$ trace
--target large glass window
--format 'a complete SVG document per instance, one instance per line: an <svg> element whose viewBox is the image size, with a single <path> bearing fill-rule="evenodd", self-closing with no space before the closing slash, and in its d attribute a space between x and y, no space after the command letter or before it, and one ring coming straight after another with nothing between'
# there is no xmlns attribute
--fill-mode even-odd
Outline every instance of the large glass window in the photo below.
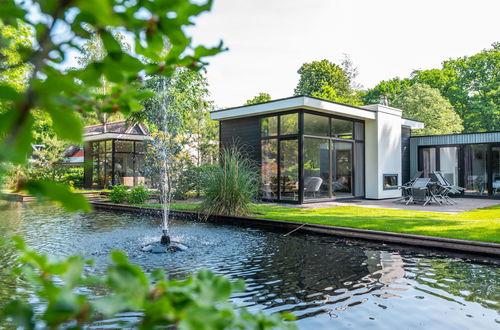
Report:
<svg viewBox="0 0 500 330"><path fill-rule="evenodd" d="M330 127L330 121L329 117L304 113L304 134L310 135L327 136L329 135Z"/></svg>
<svg viewBox="0 0 500 330"><path fill-rule="evenodd" d="M115 140L115 152L130 152L130 153L134 152L134 142L132 141L121 141L117 140L116 142Z"/></svg>
<svg viewBox="0 0 500 330"><path fill-rule="evenodd" d="M466 145L464 149L465 166L464 171L464 179L466 191L464 192L467 194L478 194L480 195L487 194L488 190L487 160L487 145L483 144L476 145Z"/></svg>
<svg viewBox="0 0 500 330"><path fill-rule="evenodd" d="M491 159L492 168L492 195L500 196L500 146L498 147L492 147L491 152L492 161Z"/></svg>
<svg viewBox="0 0 500 330"><path fill-rule="evenodd" d="M272 136L276 136L278 133L278 118L277 116L274 116L270 117L262 118L261 123L261 136L263 137Z"/></svg>
<svg viewBox="0 0 500 330"><path fill-rule="evenodd" d="M333 169L332 173L333 177L332 189L335 196L351 196L352 194L352 143L348 142L340 142L336 141L332 150L332 155Z"/></svg>
<svg viewBox="0 0 500 330"><path fill-rule="evenodd" d="M458 167L459 169L458 162L458 147L439 147L440 165L440 170L448 182L458 185Z"/></svg>
<svg viewBox="0 0 500 330"><path fill-rule="evenodd" d="M364 123L360 122L355 122L354 124L354 128L355 134L354 136L356 140L364 140Z"/></svg>
<svg viewBox="0 0 500 330"><path fill-rule="evenodd" d="M262 161L261 170L262 188L263 198L268 199L278 199L278 161L277 163L278 155L277 148L278 144L277 139L270 139L268 140L263 140L261 147L261 153Z"/></svg>
<svg viewBox="0 0 500 330"><path fill-rule="evenodd" d="M298 116L297 112L292 114L282 115L280 117L280 135L298 134Z"/></svg>
<svg viewBox="0 0 500 330"><path fill-rule="evenodd" d="M134 176L133 153L116 153L115 156L115 184L119 184L127 186L134 186Z"/></svg>
<svg viewBox="0 0 500 330"><path fill-rule="evenodd" d="M145 172L145 155L135 154L135 170L134 172L135 176L135 180L134 184L137 185L143 185L146 183Z"/></svg>
<svg viewBox="0 0 500 330"><path fill-rule="evenodd" d="M304 199L328 198L329 197L330 167L330 139L310 138L306 137L304 140L304 166Z"/></svg>
<svg viewBox="0 0 500 330"><path fill-rule="evenodd" d="M280 140L280 170L281 174L280 181L280 194L281 200L298 200L298 190L299 186L298 177L298 141L294 139L295 140Z"/></svg>
<svg viewBox="0 0 500 330"><path fill-rule="evenodd" d="M353 139L353 123L352 121L344 120L334 118L332 119L331 130L331 136L333 137L345 139Z"/></svg>
<svg viewBox="0 0 500 330"><path fill-rule="evenodd" d="M355 153L354 168L354 172L355 179L354 181L355 185L354 196L362 196L365 194L364 189L365 182L364 175L364 143L360 142L355 142Z"/></svg>
<svg viewBox="0 0 500 330"><path fill-rule="evenodd" d="M422 151L422 168L424 177L429 177L432 172L437 170L436 169L436 148L423 148Z"/></svg>

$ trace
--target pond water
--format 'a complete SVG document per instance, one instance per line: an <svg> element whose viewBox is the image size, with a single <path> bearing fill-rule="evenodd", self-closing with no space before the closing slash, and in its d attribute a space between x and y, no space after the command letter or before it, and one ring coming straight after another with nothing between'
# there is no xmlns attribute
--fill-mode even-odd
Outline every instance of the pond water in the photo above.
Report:
<svg viewBox="0 0 500 330"><path fill-rule="evenodd" d="M498 329L500 324L500 271L497 263L475 263L467 259L438 254L432 251L295 233L285 237L281 232L180 220L171 221L171 236L189 246L189 250L167 254L152 254L141 252L140 245L159 239L162 218L145 215L100 211L68 214L57 207L18 203L0 211L0 237L18 233L34 249L56 255L82 254L97 261L95 267L97 271L104 269L108 261L108 254L113 249L125 250L131 261L148 270L163 268L173 277L182 278L199 269L207 268L224 275L245 280L248 291L234 295L233 301L252 310L262 309L268 312L288 311L297 316L298 327L306 329L333 328L367 328ZM20 283L10 275L0 272L0 305L15 292ZM0 245L0 269L7 269L14 264L14 251ZM138 317L132 314L127 314L101 322L97 327L116 327L121 319Z"/></svg>

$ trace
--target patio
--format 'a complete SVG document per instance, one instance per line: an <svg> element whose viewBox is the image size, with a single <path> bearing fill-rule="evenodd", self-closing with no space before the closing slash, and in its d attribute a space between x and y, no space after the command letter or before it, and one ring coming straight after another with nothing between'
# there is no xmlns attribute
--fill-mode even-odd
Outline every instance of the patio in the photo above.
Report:
<svg viewBox="0 0 500 330"><path fill-rule="evenodd" d="M412 204L406 205L401 201L397 199L371 200L359 199L344 201L337 201L318 203L305 204L299 205L295 204L271 203L263 203L266 205L271 205L295 208L304 209L312 209L327 208L341 206L356 206L369 208L392 209L397 210L420 211L455 214L463 212L496 205L500 204L499 200L490 199L468 198L455 198L458 204L451 205L447 204L439 205L435 203L431 203L424 206L421 204Z"/></svg>

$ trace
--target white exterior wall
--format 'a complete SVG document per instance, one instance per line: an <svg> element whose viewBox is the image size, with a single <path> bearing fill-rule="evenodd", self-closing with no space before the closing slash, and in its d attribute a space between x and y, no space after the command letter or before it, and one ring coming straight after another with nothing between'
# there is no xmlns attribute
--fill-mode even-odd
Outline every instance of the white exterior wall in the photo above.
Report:
<svg viewBox="0 0 500 330"><path fill-rule="evenodd" d="M365 197L371 199L379 199L401 197L401 192L399 189L395 190L383 190L383 174L398 174L398 185L401 185L401 127L402 121L401 114L401 110L381 105L369 106L378 112L375 120L365 120L365 157L366 161L365 166L366 190Z"/></svg>

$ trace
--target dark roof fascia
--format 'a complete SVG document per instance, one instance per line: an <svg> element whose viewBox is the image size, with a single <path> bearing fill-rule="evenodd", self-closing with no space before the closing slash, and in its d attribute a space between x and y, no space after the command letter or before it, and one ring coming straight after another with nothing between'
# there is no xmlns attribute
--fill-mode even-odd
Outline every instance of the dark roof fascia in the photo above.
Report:
<svg viewBox="0 0 500 330"><path fill-rule="evenodd" d="M450 134L444 134L430 135L426 135L412 136L409 138L418 138L427 137L446 136L455 136L462 135L483 134L500 133L500 131L496 130L498 131L477 132L458 133Z"/></svg>

